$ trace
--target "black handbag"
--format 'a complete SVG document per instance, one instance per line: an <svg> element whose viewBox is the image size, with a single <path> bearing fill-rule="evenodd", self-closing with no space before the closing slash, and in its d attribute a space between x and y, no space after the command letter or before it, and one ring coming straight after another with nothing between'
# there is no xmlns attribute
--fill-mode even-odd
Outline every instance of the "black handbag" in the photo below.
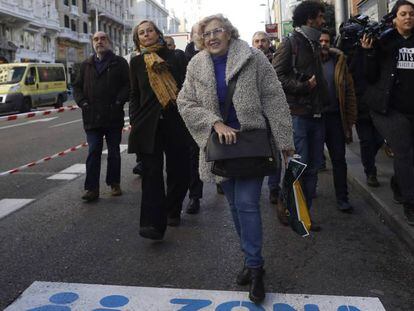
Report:
<svg viewBox="0 0 414 311"><path fill-rule="evenodd" d="M220 143L216 132L212 131L207 143L206 152L206 162L213 162L211 172L216 175L224 177L233 178L247 177L247 178L267 176L275 174L278 168L278 163L272 152L270 141L270 128L266 118L267 129L261 129L237 132L237 143L229 145ZM224 114L223 117L224 123L226 123L231 105L237 79L237 75L229 82L227 96L226 94Z"/></svg>

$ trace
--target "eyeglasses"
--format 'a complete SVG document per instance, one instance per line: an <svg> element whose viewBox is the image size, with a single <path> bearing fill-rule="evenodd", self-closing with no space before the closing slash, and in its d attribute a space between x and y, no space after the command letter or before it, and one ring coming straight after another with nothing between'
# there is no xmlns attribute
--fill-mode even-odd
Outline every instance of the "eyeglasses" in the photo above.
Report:
<svg viewBox="0 0 414 311"><path fill-rule="evenodd" d="M224 28L215 28L217 29L213 29L213 30L202 33L201 37L205 40L205 39L210 38L212 37L210 36L216 37L217 35L222 33L226 31Z"/></svg>

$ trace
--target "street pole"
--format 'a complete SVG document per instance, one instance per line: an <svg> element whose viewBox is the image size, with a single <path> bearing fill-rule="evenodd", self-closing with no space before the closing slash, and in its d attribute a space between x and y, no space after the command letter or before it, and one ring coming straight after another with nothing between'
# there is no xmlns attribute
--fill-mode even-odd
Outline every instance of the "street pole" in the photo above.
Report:
<svg viewBox="0 0 414 311"><path fill-rule="evenodd" d="M279 41L282 42L283 30L283 23L282 25L283 18L282 13L283 15L282 10L282 0L278 0L279 10L279 25L278 29L279 33Z"/></svg>
<svg viewBox="0 0 414 311"><path fill-rule="evenodd" d="M339 27L341 24L341 23L345 22L346 16L345 18L346 10L344 0L335 0L335 27L337 32L339 31Z"/></svg>
<svg viewBox="0 0 414 311"><path fill-rule="evenodd" d="M98 10L97 4L95 4L95 32L99 31L98 30L99 25L98 20L99 15Z"/></svg>
<svg viewBox="0 0 414 311"><path fill-rule="evenodd" d="M268 19L269 24L272 24L272 20L270 10L271 12L270 7L269 0L267 0L267 9L268 17L269 21Z"/></svg>

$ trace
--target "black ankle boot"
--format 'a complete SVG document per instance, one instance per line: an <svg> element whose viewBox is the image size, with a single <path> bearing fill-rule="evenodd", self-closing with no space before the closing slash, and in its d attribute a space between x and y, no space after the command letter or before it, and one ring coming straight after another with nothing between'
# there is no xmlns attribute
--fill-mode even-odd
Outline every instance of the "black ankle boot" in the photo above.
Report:
<svg viewBox="0 0 414 311"><path fill-rule="evenodd" d="M200 207L200 200L197 198L193 199L190 199L190 201L187 208L186 213L189 214L195 214L199 213Z"/></svg>
<svg viewBox="0 0 414 311"><path fill-rule="evenodd" d="M250 273L250 280L251 280L249 292L249 298L252 302L256 303L260 303L264 300L265 296L265 291L263 279L264 271L262 267L258 268L250 268L248 269Z"/></svg>
<svg viewBox="0 0 414 311"><path fill-rule="evenodd" d="M250 283L250 270L245 266L243 266L243 268L237 275L236 279L236 283L241 286L242 286L246 285Z"/></svg>

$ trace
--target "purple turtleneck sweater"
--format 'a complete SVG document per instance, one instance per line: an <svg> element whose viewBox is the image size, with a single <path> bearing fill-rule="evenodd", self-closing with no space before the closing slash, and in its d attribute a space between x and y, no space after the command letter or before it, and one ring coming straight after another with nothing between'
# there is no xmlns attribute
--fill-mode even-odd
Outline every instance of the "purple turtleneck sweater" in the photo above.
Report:
<svg viewBox="0 0 414 311"><path fill-rule="evenodd" d="M211 56L214 64L215 75L217 87L217 93L219 101L221 115L223 116L224 112L225 100L227 94L228 88L226 82L225 77L227 58L227 54L220 56ZM240 124L237 117L236 111L233 104L232 104L229 112L226 124L231 127L236 129L240 129Z"/></svg>

